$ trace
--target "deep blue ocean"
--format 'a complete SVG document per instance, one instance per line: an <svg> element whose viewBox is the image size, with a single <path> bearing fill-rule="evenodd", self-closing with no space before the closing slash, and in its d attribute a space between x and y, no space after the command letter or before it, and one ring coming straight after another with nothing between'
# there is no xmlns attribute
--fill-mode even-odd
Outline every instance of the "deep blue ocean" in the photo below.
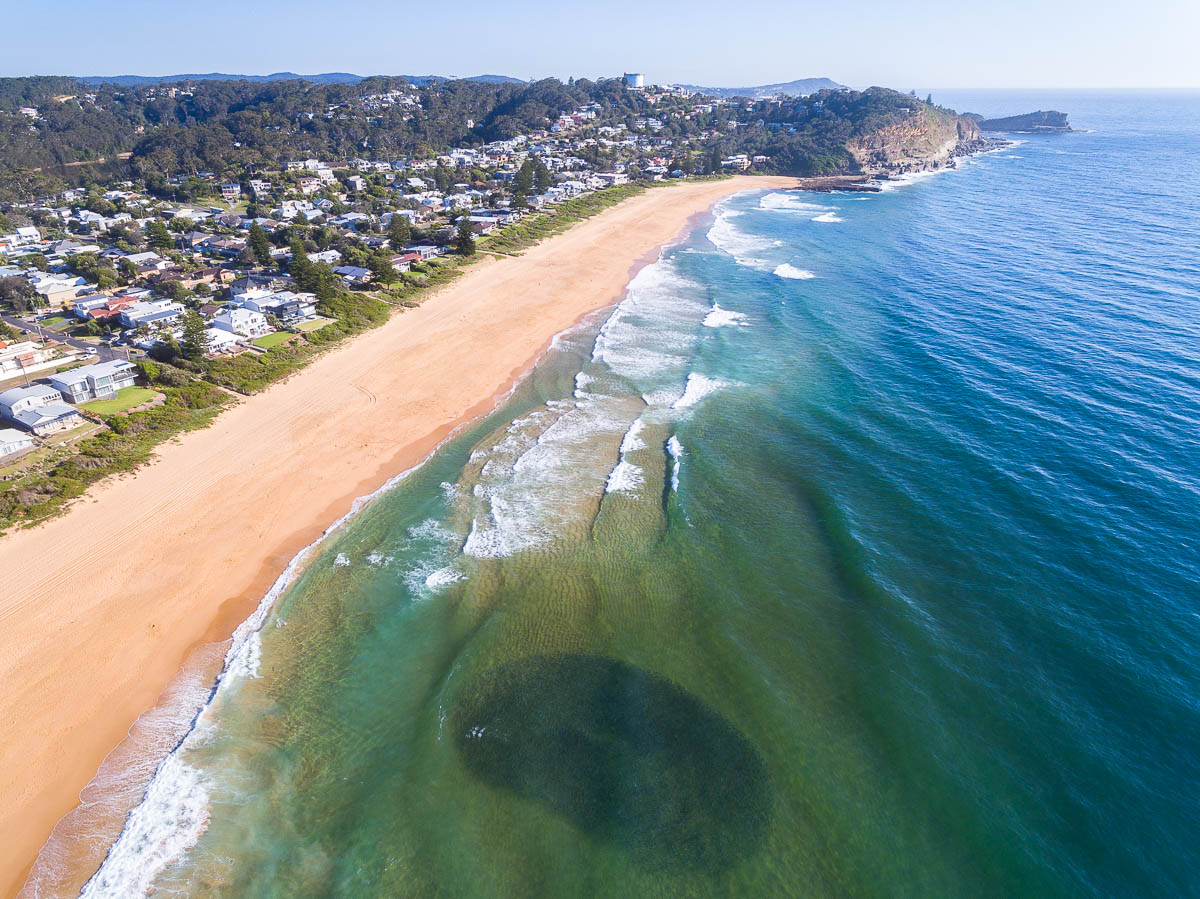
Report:
<svg viewBox="0 0 1200 899"><path fill-rule="evenodd" d="M1049 108L1067 110L1079 134L1013 136L1014 145L875 193L752 192L736 196L635 278L623 303L564 336L509 401L330 536L241 647L214 703L161 772L86 894L126 896L151 884L180 894L246 896L1200 896L1200 94L933 93L946 106L995 115Z"/></svg>

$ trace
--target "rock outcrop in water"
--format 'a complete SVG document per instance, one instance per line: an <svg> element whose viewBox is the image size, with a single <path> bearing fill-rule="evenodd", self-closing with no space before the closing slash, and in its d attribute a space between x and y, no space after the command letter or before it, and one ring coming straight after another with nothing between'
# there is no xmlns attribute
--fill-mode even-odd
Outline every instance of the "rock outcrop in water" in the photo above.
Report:
<svg viewBox="0 0 1200 899"><path fill-rule="evenodd" d="M974 119L933 107L921 107L902 121L849 141L846 146L864 172L873 176L890 176L937 169L950 165L953 158L986 149L990 142L981 135L981 130Z"/></svg>
<svg viewBox="0 0 1200 899"><path fill-rule="evenodd" d="M1066 112L1052 111L1038 111L1009 117L986 119L978 115L968 114L968 116L976 121L980 130L986 132L1064 133L1072 131Z"/></svg>

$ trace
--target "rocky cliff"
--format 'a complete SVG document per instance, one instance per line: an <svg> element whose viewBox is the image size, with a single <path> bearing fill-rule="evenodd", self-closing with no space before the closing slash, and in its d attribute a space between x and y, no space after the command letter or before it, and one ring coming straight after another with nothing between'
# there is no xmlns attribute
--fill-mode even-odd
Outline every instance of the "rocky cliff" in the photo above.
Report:
<svg viewBox="0 0 1200 899"><path fill-rule="evenodd" d="M901 121L869 134L852 139L846 145L864 173L876 176L888 176L942 168L949 164L951 159L982 149L988 144L975 120L936 108L921 107Z"/></svg>

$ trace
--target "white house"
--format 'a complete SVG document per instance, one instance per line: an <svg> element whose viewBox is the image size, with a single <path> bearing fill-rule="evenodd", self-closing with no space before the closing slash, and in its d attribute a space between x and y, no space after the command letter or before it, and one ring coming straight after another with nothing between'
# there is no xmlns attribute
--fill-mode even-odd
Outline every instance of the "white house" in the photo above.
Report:
<svg viewBox="0 0 1200 899"><path fill-rule="evenodd" d="M123 326L127 328L136 328L142 325L153 326L160 326L173 322L182 317L184 307L178 303L166 299L153 301L139 302L121 311L120 320Z"/></svg>
<svg viewBox="0 0 1200 899"><path fill-rule="evenodd" d="M217 327L204 329L209 353L219 353L232 352L239 346L243 339L236 333Z"/></svg>
<svg viewBox="0 0 1200 899"><path fill-rule="evenodd" d="M272 332L272 328L266 318L261 312L243 307L226 309L212 319L213 328L245 337L256 337L265 335Z"/></svg>
<svg viewBox="0 0 1200 899"><path fill-rule="evenodd" d="M62 372L50 377L50 382L69 402L78 403L96 399L107 399L115 396L120 389L133 385L136 375L136 367L132 362L124 360L112 360L107 362L97 363Z"/></svg>
<svg viewBox="0 0 1200 899"><path fill-rule="evenodd" d="M20 341L6 345L0 344L0 379L6 379L54 367L68 361L63 359L57 349L46 347L40 343L32 341Z"/></svg>
<svg viewBox="0 0 1200 899"><path fill-rule="evenodd" d="M21 452L33 446L33 439L28 434L13 428L0 428L0 460Z"/></svg>
<svg viewBox="0 0 1200 899"><path fill-rule="evenodd" d="M74 427L84 422L77 410L63 402L61 393L50 385L33 385L29 387L16 387L0 393L0 416L39 436L43 436Z"/></svg>

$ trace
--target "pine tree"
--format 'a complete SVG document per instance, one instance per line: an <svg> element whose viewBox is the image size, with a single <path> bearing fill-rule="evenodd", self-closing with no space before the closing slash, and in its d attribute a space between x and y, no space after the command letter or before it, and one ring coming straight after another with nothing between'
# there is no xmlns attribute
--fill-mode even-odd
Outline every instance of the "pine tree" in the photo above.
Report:
<svg viewBox="0 0 1200 899"><path fill-rule="evenodd" d="M166 250L171 249L174 245L174 239L163 222L157 220L150 223L146 228L149 245L159 250Z"/></svg>
<svg viewBox="0 0 1200 899"><path fill-rule="evenodd" d="M398 250L408 243L411 239L411 229L407 217L393 212L389 225L388 233L391 243L393 249Z"/></svg>
<svg viewBox="0 0 1200 899"><path fill-rule="evenodd" d="M307 256L307 252L301 240L297 237L292 240L290 246L292 257L289 266L289 273L293 279L302 290L313 290L315 277L314 266Z"/></svg>
<svg viewBox="0 0 1200 899"><path fill-rule="evenodd" d="M462 216L459 221L455 242L456 251L463 256L473 256L476 251L476 245L472 223L468 216Z"/></svg>
<svg viewBox="0 0 1200 899"><path fill-rule="evenodd" d="M183 338L180 348L184 357L193 361L202 360L209 350L209 340L205 330L205 323L197 312L189 309L183 315Z"/></svg>
<svg viewBox="0 0 1200 899"><path fill-rule="evenodd" d="M514 184L514 192L526 195L526 196L533 192L535 179L534 169L532 160L526 159L518 170Z"/></svg>
<svg viewBox="0 0 1200 899"><path fill-rule="evenodd" d="M372 253L368 260L368 267L375 281L388 285L395 282L397 273L391 262L391 253L383 248Z"/></svg>
<svg viewBox="0 0 1200 899"><path fill-rule="evenodd" d="M551 181L550 171L542 160L539 158L534 161L533 172L535 184L538 193L543 193L549 188Z"/></svg>
<svg viewBox="0 0 1200 899"><path fill-rule="evenodd" d="M249 245L255 257L262 266L270 266L272 262L270 242L264 230L257 223L253 223L249 230Z"/></svg>

